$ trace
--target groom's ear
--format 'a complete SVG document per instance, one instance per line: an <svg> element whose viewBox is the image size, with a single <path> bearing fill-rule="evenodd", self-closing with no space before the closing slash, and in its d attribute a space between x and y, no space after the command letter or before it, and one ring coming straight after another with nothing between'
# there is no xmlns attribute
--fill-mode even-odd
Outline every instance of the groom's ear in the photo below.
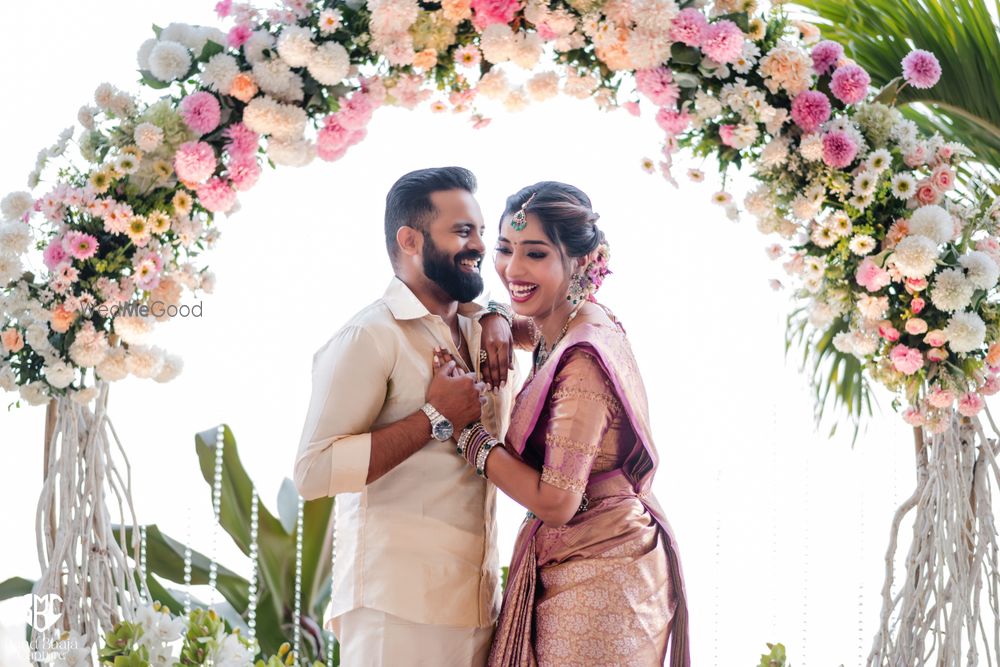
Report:
<svg viewBox="0 0 1000 667"><path fill-rule="evenodd" d="M396 236L396 240L401 252L407 255L413 256L418 255L422 252L423 236L420 231L412 227L406 226L401 226L397 231Z"/></svg>

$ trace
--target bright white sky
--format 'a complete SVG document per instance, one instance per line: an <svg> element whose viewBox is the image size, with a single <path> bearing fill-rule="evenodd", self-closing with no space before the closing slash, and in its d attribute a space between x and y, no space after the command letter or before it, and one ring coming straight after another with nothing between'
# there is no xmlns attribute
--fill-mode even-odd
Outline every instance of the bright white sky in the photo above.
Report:
<svg viewBox="0 0 1000 667"><path fill-rule="evenodd" d="M756 665L766 641L783 641L795 665L859 665L876 625L889 521L897 501L909 494L912 482L912 438L908 428L887 409L852 451L848 431L830 441L812 426L812 404L795 356L784 360L782 334L789 293L770 291L766 280L781 271L762 252L766 243L748 217L734 224L708 198L718 185L711 165L683 159L676 172L702 165L711 177L697 186L682 178L680 191L639 169L640 157L657 155L660 135L650 115L602 114L590 103L561 98L517 115L499 114L487 129L476 131L461 117L383 108L376 114L367 139L340 162L267 172L256 189L242 196L243 211L222 223L223 237L210 259L219 281L199 320L178 320L159 330L158 344L185 357L185 372L169 385L130 380L111 387L111 418L130 455L138 516L183 542L190 519L195 549L211 552L211 493L198 471L192 435L223 421L233 428L244 464L272 512L282 478L289 477L308 400L311 354L355 311L380 296L391 275L381 235L384 194L399 174L425 166L459 164L471 168L480 178L479 198L492 236L506 195L545 178L571 182L590 194L613 248L612 271L600 295L628 329L649 393L654 434L663 461L654 487L678 536L690 600L694 665ZM102 80L135 91L135 50L150 34L150 25L178 21L215 25L212 0L52 2L6 5L0 12L8 31L0 44L0 75L5 83L5 152L0 167L0 194L23 188L37 151L53 142ZM0 554L0 578L38 575L33 522L42 471L43 408L24 408L0 413L0 504L7 547ZM27 601L0 602L0 665L22 635ZM499 514L502 562L507 560L524 510L503 498ZM235 571L249 573L248 563L222 533L220 559ZM741 198L750 181L736 176L729 186ZM501 287L491 266L483 272L495 293Z"/></svg>

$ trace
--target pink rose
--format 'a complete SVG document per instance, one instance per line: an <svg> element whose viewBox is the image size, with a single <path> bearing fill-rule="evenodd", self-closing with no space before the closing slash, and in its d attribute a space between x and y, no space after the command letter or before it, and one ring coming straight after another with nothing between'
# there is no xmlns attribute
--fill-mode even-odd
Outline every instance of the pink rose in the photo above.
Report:
<svg viewBox="0 0 1000 667"><path fill-rule="evenodd" d="M955 172L948 166L942 164L935 168L931 176L931 182L939 191L944 192L953 188L955 181Z"/></svg>
<svg viewBox="0 0 1000 667"><path fill-rule="evenodd" d="M510 24L520 7L520 2L516 0L472 0L471 7L474 15L473 22L478 30L481 31L490 25L498 23L503 24Z"/></svg>
<svg viewBox="0 0 1000 667"><path fill-rule="evenodd" d="M929 180L919 182L915 196L918 202L922 205L936 204L940 199L940 193Z"/></svg>
<svg viewBox="0 0 1000 667"><path fill-rule="evenodd" d="M865 259L858 267L855 276L856 282L871 292L876 292L886 286L891 282L889 273L877 265L870 259Z"/></svg>
<svg viewBox="0 0 1000 667"><path fill-rule="evenodd" d="M949 355L948 351L942 348L935 347L928 350L926 354L928 361L933 362L941 362L946 360Z"/></svg>
<svg viewBox="0 0 1000 667"><path fill-rule="evenodd" d="M963 416L971 417L975 415L983 409L985 403L982 397L975 393L971 392L965 394L959 399L958 410Z"/></svg>
<svg viewBox="0 0 1000 667"><path fill-rule="evenodd" d="M942 389L938 386L934 386L928 394L926 400L932 407L939 408L947 408L951 406L954 400L954 395L951 391Z"/></svg>
<svg viewBox="0 0 1000 667"><path fill-rule="evenodd" d="M917 335L925 333L928 329L926 321L920 318L914 317L907 320L905 327L906 333L913 335Z"/></svg>
<svg viewBox="0 0 1000 667"><path fill-rule="evenodd" d="M895 342L899 340L900 336L900 332L895 327L894 328L888 320L879 325L878 330L880 336L891 342Z"/></svg>
<svg viewBox="0 0 1000 667"><path fill-rule="evenodd" d="M910 306L911 311L914 315L918 314L925 308L926 304L925 299L917 297L911 301Z"/></svg>
<svg viewBox="0 0 1000 667"><path fill-rule="evenodd" d="M933 347L941 347L946 343L947 339L943 330L935 329L935 330L928 331L924 337L923 342Z"/></svg>
<svg viewBox="0 0 1000 667"><path fill-rule="evenodd" d="M926 155L926 148L922 145L917 145L914 150L904 155L904 163L911 168L915 168L924 164Z"/></svg>
<svg viewBox="0 0 1000 667"><path fill-rule="evenodd" d="M928 282L926 278L906 278L905 281L907 291L912 293L921 291L927 288Z"/></svg>
<svg viewBox="0 0 1000 667"><path fill-rule="evenodd" d="M890 359L895 369L905 375L912 375L925 365L923 357L918 350L900 344L895 346L890 353Z"/></svg>

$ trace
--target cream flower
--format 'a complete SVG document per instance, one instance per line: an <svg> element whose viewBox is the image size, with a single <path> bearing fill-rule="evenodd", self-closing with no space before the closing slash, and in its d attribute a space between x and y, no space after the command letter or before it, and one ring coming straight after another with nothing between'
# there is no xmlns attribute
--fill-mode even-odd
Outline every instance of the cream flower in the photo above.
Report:
<svg viewBox="0 0 1000 667"><path fill-rule="evenodd" d="M152 50L149 56L149 71L157 79L164 82L172 82L181 78L189 71L192 63L191 54L185 46L177 42L161 40Z"/></svg>
<svg viewBox="0 0 1000 667"><path fill-rule="evenodd" d="M985 322L974 312L961 312L953 314L944 330L949 347L954 351L960 353L967 353L981 348L985 341L986 329Z"/></svg>
<svg viewBox="0 0 1000 667"><path fill-rule="evenodd" d="M896 266L903 276L911 278L924 278L934 271L938 255L938 248L935 242L925 236L908 236L898 243L891 257Z"/></svg>

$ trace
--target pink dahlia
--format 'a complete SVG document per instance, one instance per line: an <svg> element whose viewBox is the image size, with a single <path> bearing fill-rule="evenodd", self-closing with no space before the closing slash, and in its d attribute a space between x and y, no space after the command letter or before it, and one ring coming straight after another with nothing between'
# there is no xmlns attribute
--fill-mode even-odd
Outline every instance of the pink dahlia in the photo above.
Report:
<svg viewBox="0 0 1000 667"><path fill-rule="evenodd" d="M669 35L671 41L678 42L694 47L700 47L709 23L706 18L698 9L688 8L679 12L672 22Z"/></svg>
<svg viewBox="0 0 1000 667"><path fill-rule="evenodd" d="M876 292L885 287L891 282L890 276L888 272L880 267L870 259L865 259L858 267L856 271L855 278L856 282L871 292Z"/></svg>
<svg viewBox="0 0 1000 667"><path fill-rule="evenodd" d="M472 0L471 7L474 14L473 21L477 29L481 31L490 25L498 23L505 24L511 23L520 7L520 0Z"/></svg>
<svg viewBox="0 0 1000 667"><path fill-rule="evenodd" d="M835 67L844 54L844 49L839 43L827 40L818 43L812 50L811 54L814 70L820 75L824 74Z"/></svg>
<svg viewBox="0 0 1000 667"><path fill-rule="evenodd" d="M253 155L241 156L236 159L231 160L228 166L228 175L234 188L239 191L246 191L250 189L255 185L261 174L262 170L257 160Z"/></svg>
<svg viewBox="0 0 1000 667"><path fill-rule="evenodd" d="M214 213L223 213L230 210L236 202L237 193L226 180L219 178L212 178L205 183L198 186L196 192L201 205L206 209Z"/></svg>
<svg viewBox="0 0 1000 667"><path fill-rule="evenodd" d="M931 52L917 49L910 52L902 61L903 76L906 82L916 88L925 89L934 86L940 78L942 70L938 60Z"/></svg>
<svg viewBox="0 0 1000 667"><path fill-rule="evenodd" d="M862 101L866 97L871 79L867 72L858 65L849 64L837 68L832 76L830 84L831 91L835 97L845 104L855 104Z"/></svg>
<svg viewBox="0 0 1000 667"><path fill-rule="evenodd" d="M744 34L734 22L727 20L722 20L710 25L705 32L701 47L703 52L710 58L719 63L726 63L735 61L741 55L745 38Z"/></svg>
<svg viewBox="0 0 1000 667"><path fill-rule="evenodd" d="M175 155L174 162L175 171L181 180L193 183L202 183L212 176L217 166L216 158L212 146L205 142L195 141L183 143L178 149Z"/></svg>
<svg viewBox="0 0 1000 667"><path fill-rule="evenodd" d="M691 120L691 116L685 111L678 112L677 110L665 107L660 109L656 116L656 120L660 127L666 132L671 135L679 134L687 128Z"/></svg>
<svg viewBox="0 0 1000 667"><path fill-rule="evenodd" d="M857 153L858 147L850 135L840 130L834 130L823 136L823 162L833 168L844 169L853 162Z"/></svg>
<svg viewBox="0 0 1000 667"><path fill-rule="evenodd" d="M673 81L671 70L663 66L655 68L638 70L635 74L636 87L639 93L643 94L657 106L663 107L674 105L679 97L679 87Z"/></svg>
<svg viewBox="0 0 1000 667"><path fill-rule="evenodd" d="M208 134L217 128L221 119L221 109L218 99L212 94L205 91L199 91L184 98L180 104L180 113L184 121L192 130L200 135Z"/></svg>
<svg viewBox="0 0 1000 667"><path fill-rule="evenodd" d="M76 259L81 260L85 260L91 257L96 253L98 246L97 240L94 236L75 230L67 233L63 240L63 248Z"/></svg>
<svg viewBox="0 0 1000 667"><path fill-rule="evenodd" d="M796 96L792 104L791 113L793 120L806 132L814 132L825 122L829 119L831 112L831 104L826 95L818 91L805 91Z"/></svg>
<svg viewBox="0 0 1000 667"><path fill-rule="evenodd" d="M911 375L923 367L924 360L919 350L911 348L901 344L895 346L890 353L890 359L896 370L906 375Z"/></svg>
<svg viewBox="0 0 1000 667"><path fill-rule="evenodd" d="M256 154L259 144L260 135L247 127L244 123L240 122L229 126L223 133L228 140L226 144L226 149L230 156L235 159Z"/></svg>

